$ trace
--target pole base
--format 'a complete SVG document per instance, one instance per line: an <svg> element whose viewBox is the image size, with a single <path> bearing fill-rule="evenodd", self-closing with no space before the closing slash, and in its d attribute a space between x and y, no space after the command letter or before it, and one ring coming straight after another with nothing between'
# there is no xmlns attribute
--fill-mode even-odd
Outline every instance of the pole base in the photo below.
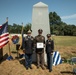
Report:
<svg viewBox="0 0 76 75"><path fill-rule="evenodd" d="M11 55L7 57L7 60L12 60L13 58Z"/></svg>

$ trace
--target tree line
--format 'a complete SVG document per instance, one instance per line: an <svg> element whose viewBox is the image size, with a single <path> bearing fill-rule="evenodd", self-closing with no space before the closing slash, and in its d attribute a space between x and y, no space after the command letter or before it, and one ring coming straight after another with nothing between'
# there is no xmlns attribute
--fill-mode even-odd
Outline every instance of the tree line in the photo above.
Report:
<svg viewBox="0 0 76 75"><path fill-rule="evenodd" d="M69 25L65 23L62 21L61 20L60 16L56 14L58 13L54 12L51 12L49 13L50 27L51 33L57 35L63 35L67 36L65 35L72 36L76 36L76 26L74 25Z"/></svg>
<svg viewBox="0 0 76 75"><path fill-rule="evenodd" d="M21 25L14 23L12 24L14 25L8 25L8 32L11 33L16 33L21 34L22 29L22 25ZM29 29L31 30L31 23L29 23L23 26L23 32L26 34Z"/></svg>
<svg viewBox="0 0 76 75"><path fill-rule="evenodd" d="M50 29L50 33L55 35L59 35L70 36L76 36L76 26L74 25L69 25L65 23L61 20L61 19L59 15L58 16L56 12L50 12L49 15ZM15 23L12 24L14 25L8 25L8 31L11 33L21 33L22 27L23 26ZM31 23L27 23L29 24L24 25L24 33L27 33L28 30L31 29L32 24Z"/></svg>

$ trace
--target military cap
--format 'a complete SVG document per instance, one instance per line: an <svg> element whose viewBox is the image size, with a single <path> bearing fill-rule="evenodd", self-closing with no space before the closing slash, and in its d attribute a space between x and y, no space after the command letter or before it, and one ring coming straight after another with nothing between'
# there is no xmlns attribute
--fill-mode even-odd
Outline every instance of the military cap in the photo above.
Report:
<svg viewBox="0 0 76 75"><path fill-rule="evenodd" d="M51 34L47 34L48 39L50 36L51 38Z"/></svg>
<svg viewBox="0 0 76 75"><path fill-rule="evenodd" d="M43 30L41 29L39 29L38 32L43 32Z"/></svg>
<svg viewBox="0 0 76 75"><path fill-rule="evenodd" d="M28 34L32 32L33 31L29 30L27 32Z"/></svg>

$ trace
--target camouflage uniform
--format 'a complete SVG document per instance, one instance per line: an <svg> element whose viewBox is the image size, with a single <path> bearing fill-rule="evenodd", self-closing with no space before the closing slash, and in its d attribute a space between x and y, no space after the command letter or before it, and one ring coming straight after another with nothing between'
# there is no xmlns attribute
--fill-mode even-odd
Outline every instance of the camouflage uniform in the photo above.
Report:
<svg viewBox="0 0 76 75"><path fill-rule="evenodd" d="M41 43L45 44L45 37L41 35L37 35L35 38L35 45L36 49L37 61L37 68L39 68L40 64L43 69L44 69L44 48L37 48L37 43Z"/></svg>

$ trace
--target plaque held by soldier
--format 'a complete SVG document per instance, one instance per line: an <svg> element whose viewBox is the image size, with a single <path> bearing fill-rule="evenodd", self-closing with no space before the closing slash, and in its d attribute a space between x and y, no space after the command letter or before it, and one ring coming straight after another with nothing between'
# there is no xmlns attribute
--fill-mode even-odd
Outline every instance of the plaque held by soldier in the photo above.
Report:
<svg viewBox="0 0 76 75"><path fill-rule="evenodd" d="M44 48L44 44L42 43L37 43L37 48Z"/></svg>

